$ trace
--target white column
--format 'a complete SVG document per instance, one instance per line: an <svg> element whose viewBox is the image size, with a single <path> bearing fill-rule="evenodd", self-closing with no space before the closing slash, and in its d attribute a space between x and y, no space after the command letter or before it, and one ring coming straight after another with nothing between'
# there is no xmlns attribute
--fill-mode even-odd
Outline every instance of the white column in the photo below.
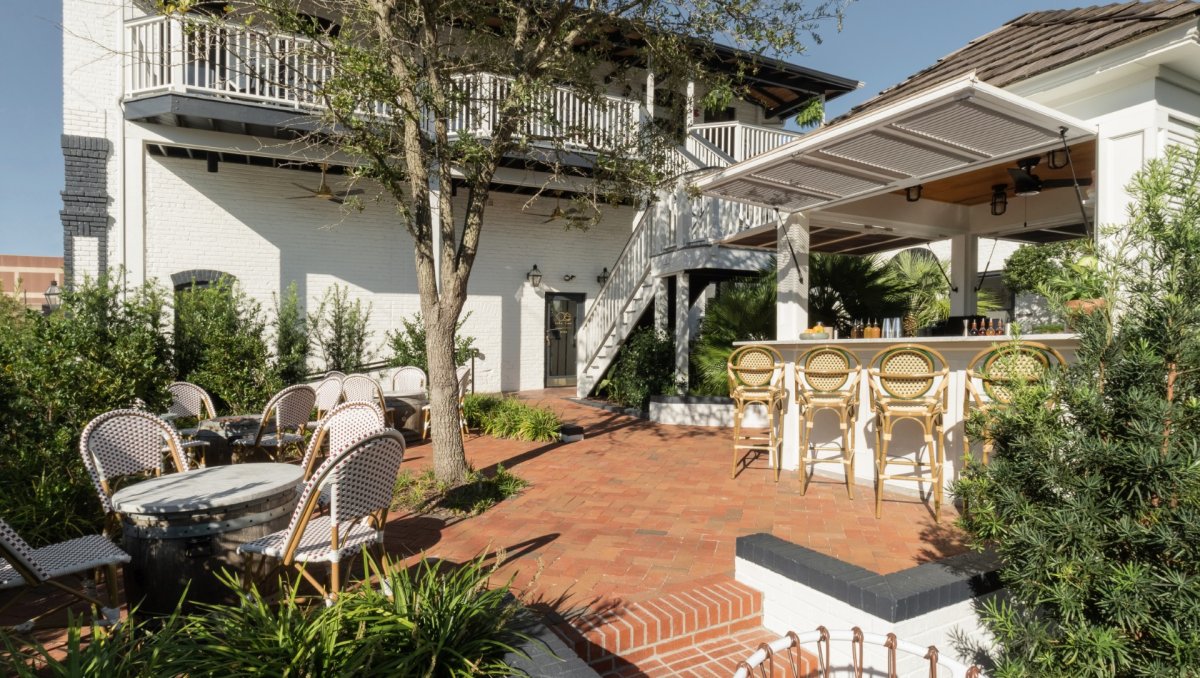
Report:
<svg viewBox="0 0 1200 678"><path fill-rule="evenodd" d="M647 72L645 85L646 89L645 96L645 107L648 116L653 118L655 110L655 76L653 70L653 65L651 64Z"/></svg>
<svg viewBox="0 0 1200 678"><path fill-rule="evenodd" d="M653 284L654 296L654 328L665 335L668 331L670 322L669 313L669 280L665 277L658 277Z"/></svg>
<svg viewBox="0 0 1200 678"><path fill-rule="evenodd" d="M970 234L953 236L951 240L951 256L949 274L951 283L950 304L950 315L955 316L972 315L976 313L976 298L975 287L978 281L978 236Z"/></svg>
<svg viewBox="0 0 1200 678"><path fill-rule="evenodd" d="M695 123L695 82L690 79L687 83L685 92L686 100L686 109L684 114L685 130L689 130Z"/></svg>
<svg viewBox="0 0 1200 678"><path fill-rule="evenodd" d="M778 284L776 338L780 340L795 340L808 324L809 221L806 214L794 213L785 219L779 227L777 247L777 278Z"/></svg>
<svg viewBox="0 0 1200 678"><path fill-rule="evenodd" d="M431 241L436 288L440 294L441 284L441 260L442 236L440 231L441 223L440 188L440 178L435 164L429 180L429 188Z"/></svg>
<svg viewBox="0 0 1200 678"><path fill-rule="evenodd" d="M809 254L809 220L805 213L793 213L779 225L777 247L777 278L778 282L776 338L782 340L796 340L808 324ZM784 350L783 357L785 362L784 381L788 399L784 419L781 465L786 469L797 469L799 464L799 410L793 401L795 392L794 371L795 350Z"/></svg>
<svg viewBox="0 0 1200 678"><path fill-rule="evenodd" d="M689 320L690 304L689 298L690 294L689 274L685 272L677 274L676 279L675 347L676 383L679 387L680 395L685 394L689 376L689 360L690 326Z"/></svg>
<svg viewBox="0 0 1200 678"><path fill-rule="evenodd" d="M127 290L141 285L147 280L146 261L146 183L145 179L147 150L143 141L137 134L129 134L125 139L123 152L125 161L123 178L125 195L121 241L116 249L116 260L109 259L109 268L115 273L122 265L125 270L125 282Z"/></svg>

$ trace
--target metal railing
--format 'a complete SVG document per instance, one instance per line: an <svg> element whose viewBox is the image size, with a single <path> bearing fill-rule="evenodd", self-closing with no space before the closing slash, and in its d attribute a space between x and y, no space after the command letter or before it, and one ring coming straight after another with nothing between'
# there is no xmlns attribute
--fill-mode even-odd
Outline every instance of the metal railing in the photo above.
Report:
<svg viewBox="0 0 1200 678"><path fill-rule="evenodd" d="M149 16L125 22L125 98L130 99L166 92L185 92L298 110L315 111L322 109L321 88L336 72L318 43L293 35L275 34L241 24L189 21L173 16ZM592 96L568 87L556 86L532 96L534 114L524 129L517 131L536 145L557 144L570 147L600 150L622 149L631 145L642 119L639 101L603 94ZM512 94L513 78L483 73L455 78L459 87L456 109L448 117L453 134L468 133L482 138L489 137L500 119L497 104ZM366 103L363 111L385 116L389 109L385 102Z"/></svg>
<svg viewBox="0 0 1200 678"><path fill-rule="evenodd" d="M740 162L768 151L799 138L801 134L774 127L768 127L740 122L694 124L688 131L698 136L729 157L735 162Z"/></svg>
<svg viewBox="0 0 1200 678"><path fill-rule="evenodd" d="M835 675L872 676L891 676L908 675L945 678L981 678L982 674L978 667L965 665L948 657L942 657L935 646L923 647L898 638L893 634L883 635L865 632L858 628L829 630L822 626L813 631L798 633L791 631L774 641L760 644L757 649L735 666L734 678L751 678L755 676L794 675L830 676L831 672ZM833 652L833 642L848 644L845 652ZM815 666L799 653L802 648L817 661Z"/></svg>

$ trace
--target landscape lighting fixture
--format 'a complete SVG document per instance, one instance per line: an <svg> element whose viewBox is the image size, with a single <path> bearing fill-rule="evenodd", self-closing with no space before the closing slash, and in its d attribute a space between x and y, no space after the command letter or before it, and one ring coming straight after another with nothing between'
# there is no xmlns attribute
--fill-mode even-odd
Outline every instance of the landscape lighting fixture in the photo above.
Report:
<svg viewBox="0 0 1200 678"><path fill-rule="evenodd" d="M45 304L49 312L52 312L61 306L61 290L55 278L44 292Z"/></svg>
<svg viewBox="0 0 1200 678"><path fill-rule="evenodd" d="M535 263L532 269L528 272L526 277L528 282L535 288L539 288L541 284L543 275Z"/></svg>
<svg viewBox="0 0 1200 678"><path fill-rule="evenodd" d="M597 282L602 286L606 283L610 276L609 270L605 267L600 275L596 277Z"/></svg>
<svg viewBox="0 0 1200 678"><path fill-rule="evenodd" d="M1002 215L1006 212L1007 204L1006 184L997 184L992 187L993 192L990 204L991 212L992 216L998 216Z"/></svg>

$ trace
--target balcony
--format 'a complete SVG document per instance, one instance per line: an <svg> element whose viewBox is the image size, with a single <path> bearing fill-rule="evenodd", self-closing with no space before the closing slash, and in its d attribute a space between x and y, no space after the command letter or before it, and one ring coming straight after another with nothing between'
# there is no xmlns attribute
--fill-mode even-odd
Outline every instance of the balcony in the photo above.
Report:
<svg viewBox="0 0 1200 678"><path fill-rule="evenodd" d="M283 137L294 136L314 128L312 116L324 108L320 93L322 84L335 75L327 60L321 58L316 44L297 36L273 34L240 24L186 23L178 17L150 16L126 22L124 99L127 119ZM639 101L612 96L586 97L567 87L554 87L541 98L539 116L522 131L533 146L560 147L579 152L611 151L629 145L644 116ZM456 78L464 95L460 107L449 116L451 133L487 138L498 121L494 103L508 96L514 80L502 76L483 73ZM387 114L386 103L375 103L362 113Z"/></svg>
<svg viewBox="0 0 1200 678"><path fill-rule="evenodd" d="M801 134L777 128L736 122L727 122L698 124L690 127L687 142L687 150L707 166L726 166L753 157L799 138Z"/></svg>

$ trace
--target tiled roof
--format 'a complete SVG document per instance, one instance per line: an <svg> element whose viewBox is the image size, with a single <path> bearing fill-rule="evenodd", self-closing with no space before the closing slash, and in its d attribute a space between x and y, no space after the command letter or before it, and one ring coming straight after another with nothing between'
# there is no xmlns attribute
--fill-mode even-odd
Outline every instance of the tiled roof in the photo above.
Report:
<svg viewBox="0 0 1200 678"><path fill-rule="evenodd" d="M973 71L979 79L997 87L1005 87L1016 82L1060 67L1180 23L1196 20L1200 13L1200 2L1173 0L1169 1L1129 2L1072 9L1031 12L1015 18L997 29L973 40L965 46L864 103L851 109L846 116L852 116Z"/></svg>

